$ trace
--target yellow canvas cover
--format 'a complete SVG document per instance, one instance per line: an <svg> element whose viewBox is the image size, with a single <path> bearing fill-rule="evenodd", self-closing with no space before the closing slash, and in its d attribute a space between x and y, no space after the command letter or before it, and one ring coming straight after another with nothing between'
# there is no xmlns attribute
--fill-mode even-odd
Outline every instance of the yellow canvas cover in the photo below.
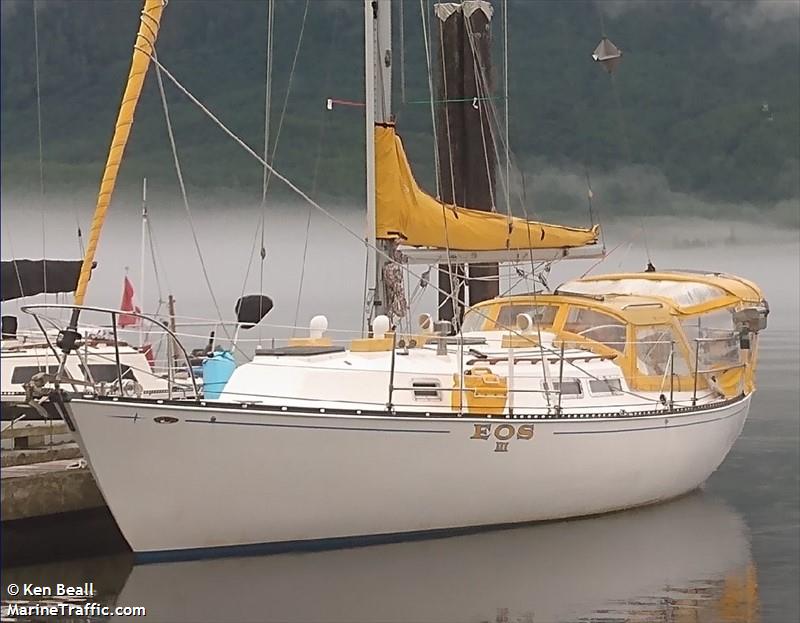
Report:
<svg viewBox="0 0 800 623"><path fill-rule="evenodd" d="M597 226L587 229L553 225L445 204L424 192L416 183L400 139L392 125L377 125L375 131L376 185L376 234L379 239L400 239L405 245L460 250L486 251L510 249L530 249L579 247L596 243L599 231Z"/></svg>

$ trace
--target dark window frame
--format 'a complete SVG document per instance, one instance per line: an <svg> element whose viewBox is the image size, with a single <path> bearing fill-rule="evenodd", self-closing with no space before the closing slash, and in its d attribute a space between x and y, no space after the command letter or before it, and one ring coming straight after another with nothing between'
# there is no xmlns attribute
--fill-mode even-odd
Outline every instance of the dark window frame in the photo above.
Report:
<svg viewBox="0 0 800 623"><path fill-rule="evenodd" d="M412 381L412 386L415 400L424 401L441 401L441 382L436 379L416 379Z"/></svg>
<svg viewBox="0 0 800 623"><path fill-rule="evenodd" d="M21 365L19 366L15 366L11 378L11 384L23 385L25 383L31 380L32 376L41 372L49 373L49 367L45 366L31 365ZM25 378L20 378L24 374Z"/></svg>
<svg viewBox="0 0 800 623"><path fill-rule="evenodd" d="M86 365L81 361L80 367L83 374L94 382L114 383L118 382L118 370L116 363L92 363L88 364L88 372ZM122 380L126 380L131 379L138 382L131 366L121 363L120 367L122 371ZM97 372L101 372L102 367L102 373L97 375Z"/></svg>

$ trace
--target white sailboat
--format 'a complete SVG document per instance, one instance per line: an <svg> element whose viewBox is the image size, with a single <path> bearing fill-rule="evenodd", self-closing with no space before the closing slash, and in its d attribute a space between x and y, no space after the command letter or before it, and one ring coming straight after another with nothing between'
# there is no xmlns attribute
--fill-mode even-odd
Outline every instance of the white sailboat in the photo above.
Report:
<svg viewBox="0 0 800 623"><path fill-rule="evenodd" d="M372 319L371 335L337 347L326 334L327 319L315 317L308 337L292 339L286 347L257 350L254 359L236 369L217 400L164 400L51 392L47 399L73 428L99 487L131 548L142 557L199 557L275 546L334 545L488 526L598 514L666 500L698 488L723 461L743 427L755 386L758 332L766 327L767 306L760 288L744 279L712 272L655 271L591 277L568 282L553 292L500 297L470 308L457 335L425 314L416 333L402 335L383 314ZM575 229L449 206L424 193L415 182L395 128L384 118L374 125L374 34L385 27L388 2L365 2L367 77L367 194L373 292L380 292L381 267L388 261L412 262L414 254L459 254L467 259L558 258L592 247L598 229ZM130 77L140 87L154 44L163 2L147 0ZM118 127L130 128L131 100L127 92ZM61 336L60 345L68 352L75 322ZM106 186L98 203L106 206L110 192ZM86 283L76 297L76 321ZM114 166L122 151L115 135ZM384 253L402 241L396 256Z"/></svg>
<svg viewBox="0 0 800 623"><path fill-rule="evenodd" d="M132 345L131 329L113 326L81 326L82 342L64 362L62 377L70 380L73 387L108 394L165 398L174 395L192 395L191 382L170 381L166 367L160 368L152 358L152 348ZM4 425L22 420L28 422L61 417L46 404L34 406L28 402L29 394L28 386L32 383L45 387L48 383L46 377L56 372L61 361L60 354L49 341L56 337L57 329L43 325L44 331L19 329L16 315L4 315L0 353L0 408ZM74 290L82 261L50 260L10 260L2 262L2 300L6 302L45 293L66 293ZM137 325L137 319L125 314L117 316Z"/></svg>

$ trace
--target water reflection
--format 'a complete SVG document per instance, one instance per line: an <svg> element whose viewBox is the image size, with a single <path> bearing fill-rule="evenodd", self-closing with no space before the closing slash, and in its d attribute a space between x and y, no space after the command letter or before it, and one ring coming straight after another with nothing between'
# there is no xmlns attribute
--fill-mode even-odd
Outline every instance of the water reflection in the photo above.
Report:
<svg viewBox="0 0 800 623"><path fill-rule="evenodd" d="M757 578L743 518L722 502L699 492L669 504L601 517L440 539L326 552L134 566L114 603L118 605L145 605L150 619L161 621L307 621L520 622L590 621L759 622Z"/></svg>
<svg viewBox="0 0 800 623"><path fill-rule="evenodd" d="M548 623L574 621L633 622L755 623L759 621L758 585L746 526L740 515L719 500L701 492L663 505L589 519L554 523L433 540L334 551L133 566L130 555L4 569L4 584L31 582L41 585L76 584L94 580L98 593L91 601L116 606L146 606L148 619L161 622L340 621Z"/></svg>

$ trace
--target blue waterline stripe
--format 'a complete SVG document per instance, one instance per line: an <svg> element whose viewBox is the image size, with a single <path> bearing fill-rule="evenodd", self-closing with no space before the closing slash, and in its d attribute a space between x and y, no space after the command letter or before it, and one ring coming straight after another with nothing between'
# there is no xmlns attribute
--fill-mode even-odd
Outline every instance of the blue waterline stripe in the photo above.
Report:
<svg viewBox="0 0 800 623"><path fill-rule="evenodd" d="M554 435L596 434L614 433L623 432L634 432L654 430L661 430L698 425L727 419L739 415L741 411L729 415L717 418L697 422L683 423L670 426L657 426L641 428L620 429L608 430L578 431L553 431Z"/></svg>
<svg viewBox="0 0 800 623"><path fill-rule="evenodd" d="M420 530L413 532L393 532L360 536L351 536L322 539L307 539L292 541L281 541L270 543L250 543L243 545L223 545L212 547L195 547L188 549L173 549L133 553L137 564L150 564L162 562L180 562L213 558L225 558L243 556L261 556L267 554L283 554L291 552L319 552L335 549L344 549L374 545L385 545L407 541L423 540L513 528L528 522L498 524L487 526L470 526L458 528L441 528L430 530Z"/></svg>
<svg viewBox="0 0 800 623"><path fill-rule="evenodd" d="M315 552L339 549L356 548L377 545L429 540L457 536L516 529L526 526L589 520L594 517L611 515L634 508L646 506L667 500L652 500L635 505L609 509L581 517L559 518L544 520L527 520L478 525L428 529L423 530L340 537L335 537L221 546L134 552L135 564L147 564L199 560L215 558L253 556L260 555L305 552ZM691 493L688 491L671 499L679 498Z"/></svg>
<svg viewBox="0 0 800 623"><path fill-rule="evenodd" d="M272 542L182 549L163 550L134 553L136 564L145 564L199 560L214 558L234 557L303 552L315 552L338 549L344 549L405 542L427 540L516 528L533 523L548 523L547 521L539 522L522 521L516 522L444 528L404 532L399 532L354 536Z"/></svg>
<svg viewBox="0 0 800 623"><path fill-rule="evenodd" d="M357 427L330 426L314 425L301 425L253 422L244 422L216 421L192 419L186 419L185 422L190 423L221 425L255 426L268 427L294 428L305 429L330 430L364 431L369 432L410 433L439 434L450 434L449 430L402 429L369 428Z"/></svg>

